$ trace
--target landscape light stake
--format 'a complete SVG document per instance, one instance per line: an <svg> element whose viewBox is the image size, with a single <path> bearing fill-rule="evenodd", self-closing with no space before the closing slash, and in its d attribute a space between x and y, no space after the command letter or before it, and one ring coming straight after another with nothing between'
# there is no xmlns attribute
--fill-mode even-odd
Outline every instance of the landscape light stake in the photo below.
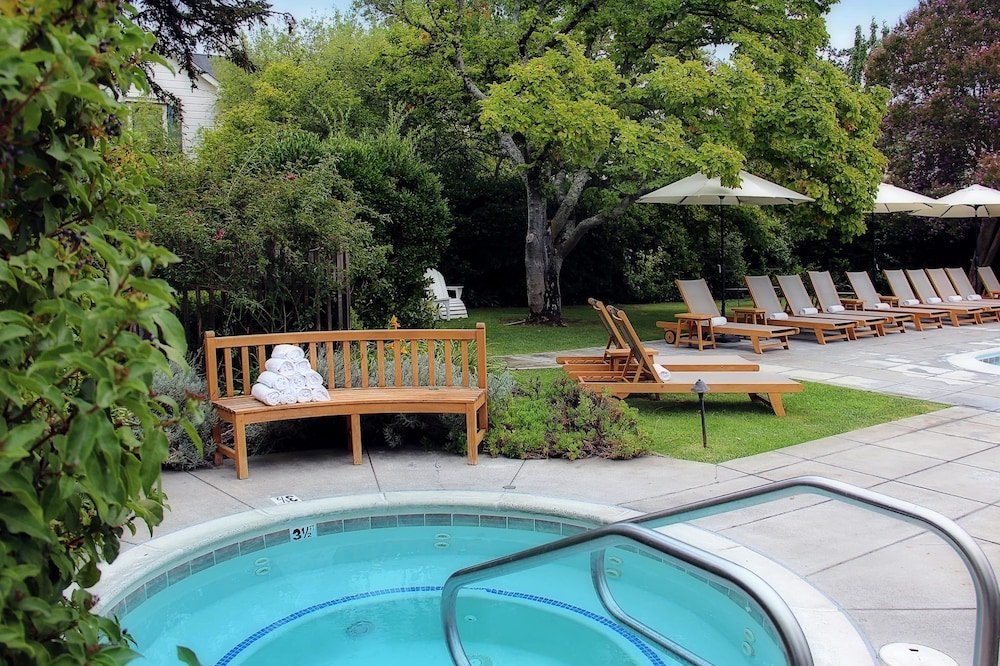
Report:
<svg viewBox="0 0 1000 666"><path fill-rule="evenodd" d="M710 387L704 383L702 379L698 379L690 390L698 395L699 401L701 424L703 443L703 447L707 449L707 437L705 415L705 401L704 394L710 391Z"/></svg>

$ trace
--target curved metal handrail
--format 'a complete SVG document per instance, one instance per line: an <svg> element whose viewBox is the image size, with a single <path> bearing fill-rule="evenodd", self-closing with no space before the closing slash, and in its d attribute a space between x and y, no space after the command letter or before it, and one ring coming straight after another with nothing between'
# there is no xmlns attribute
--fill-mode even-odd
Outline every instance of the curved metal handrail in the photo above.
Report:
<svg viewBox="0 0 1000 666"><path fill-rule="evenodd" d="M764 610L774 624L788 663L798 666L812 666L813 662L806 638L793 613L781 597L757 575L732 562L701 550L648 528L626 522L618 522L456 571L446 581L442 589L441 612L448 649L456 666L471 666L463 647L458 627L456 611L458 593L461 588L487 579L527 570L565 557L607 549L626 540L651 548L715 575L738 588ZM640 623L635 623L632 627L684 660L699 666L705 661L690 659L693 655L657 633ZM606 597L598 590L603 603Z"/></svg>
<svg viewBox="0 0 1000 666"><path fill-rule="evenodd" d="M963 560L973 580L977 601L976 640L974 658L974 666L995 666L1000 656L1000 591L994 571L978 543L954 521L932 510L866 489L842 482L815 476L802 476L701 501L621 521L641 525L654 524L662 526L714 515L739 508L760 504L807 491L833 499L846 501L850 504L918 525L935 533L951 546Z"/></svg>

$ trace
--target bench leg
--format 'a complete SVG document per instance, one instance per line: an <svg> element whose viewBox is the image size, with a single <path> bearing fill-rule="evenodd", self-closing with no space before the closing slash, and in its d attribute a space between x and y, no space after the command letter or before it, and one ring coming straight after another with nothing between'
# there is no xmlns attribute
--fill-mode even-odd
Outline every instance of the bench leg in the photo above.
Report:
<svg viewBox="0 0 1000 666"><path fill-rule="evenodd" d="M249 474L245 430L245 424L241 421L237 419L233 424L234 434L234 449L236 457L235 459L238 479L243 480L248 478Z"/></svg>
<svg viewBox="0 0 1000 666"><path fill-rule="evenodd" d="M350 434L353 464L358 465L362 464L362 455L360 414L351 414L349 417L349 434Z"/></svg>
<svg viewBox="0 0 1000 666"><path fill-rule="evenodd" d="M467 446L468 464L473 465L478 464L478 452L479 442L478 437L477 410L475 405L469 405L466 410Z"/></svg>
<svg viewBox="0 0 1000 666"><path fill-rule="evenodd" d="M222 441L221 436L221 424L217 423L212 429L211 436L216 448L213 457L213 462L217 467L223 463L223 455L219 447Z"/></svg>

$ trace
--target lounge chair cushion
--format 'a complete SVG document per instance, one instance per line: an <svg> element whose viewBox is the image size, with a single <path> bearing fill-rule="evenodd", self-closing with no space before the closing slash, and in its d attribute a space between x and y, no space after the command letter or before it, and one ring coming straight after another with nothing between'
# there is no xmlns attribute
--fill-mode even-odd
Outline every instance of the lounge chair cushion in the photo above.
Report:
<svg viewBox="0 0 1000 666"><path fill-rule="evenodd" d="M717 317L712 317L711 322L711 326L722 326L728 323L728 319L722 315Z"/></svg>
<svg viewBox="0 0 1000 666"><path fill-rule="evenodd" d="M901 301L901 305L908 306L919 305L920 303L919 299L905 299Z"/></svg>
<svg viewBox="0 0 1000 666"><path fill-rule="evenodd" d="M798 314L803 315L813 315L818 314L818 309L814 307L801 308Z"/></svg>
<svg viewBox="0 0 1000 666"><path fill-rule="evenodd" d="M670 380L670 372L667 368L660 364L654 362L653 366L658 376L661 381L666 382Z"/></svg>
<svg viewBox="0 0 1000 666"><path fill-rule="evenodd" d="M832 305L825 309L828 313L837 313L845 311L845 307L841 305Z"/></svg>

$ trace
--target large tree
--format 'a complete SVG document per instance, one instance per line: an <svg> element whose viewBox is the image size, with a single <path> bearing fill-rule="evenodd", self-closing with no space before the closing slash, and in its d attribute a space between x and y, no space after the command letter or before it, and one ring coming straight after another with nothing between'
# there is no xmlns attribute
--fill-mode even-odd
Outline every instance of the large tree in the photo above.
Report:
<svg viewBox="0 0 1000 666"><path fill-rule="evenodd" d="M452 80L461 92L451 110L475 109L469 122L471 130L492 133L524 184L527 203L525 254L529 321L558 323L561 319L560 273L564 260L589 230L621 215L642 193L700 169L734 184L738 170L745 167L819 199L809 212L792 213L818 236L837 226L853 234L862 228L861 215L885 164L873 146L882 104L879 94L857 91L835 67L816 58L827 39L822 16L832 2L811 0L766 0L750 5L742 1L672 0L646 4L640 12L629 0L547 0L494 2L486 0L370 0L370 4L394 28L400 66L409 66L436 94L432 102L440 107ZM718 61L707 56L704 47L726 43L736 45L730 61ZM443 77L426 73L436 67Z"/></svg>
<svg viewBox="0 0 1000 666"><path fill-rule="evenodd" d="M933 196L943 195L974 182L1000 188L1000 98L1000 6L993 0L923 0L873 53L867 68L868 81L888 87L892 95L883 127L882 146L890 160L890 175L897 183ZM979 258L992 263L1000 246L1000 234L995 219L983 225L977 240Z"/></svg>

